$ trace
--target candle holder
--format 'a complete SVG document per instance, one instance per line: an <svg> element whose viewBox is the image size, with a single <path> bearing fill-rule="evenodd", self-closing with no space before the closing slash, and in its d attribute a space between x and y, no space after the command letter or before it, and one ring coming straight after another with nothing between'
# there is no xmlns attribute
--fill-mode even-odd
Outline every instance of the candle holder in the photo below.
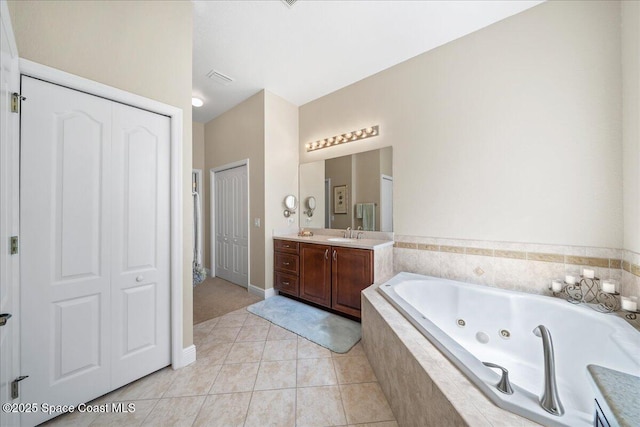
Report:
<svg viewBox="0 0 640 427"><path fill-rule="evenodd" d="M574 284L564 283L562 290L558 292L552 291L554 296L563 298L573 304L578 304L585 303L595 310L604 313L610 313L620 309L620 294L617 292L611 293L603 292L600 287L600 279L596 277L588 278L580 275L580 280ZM636 316L633 312L628 315Z"/></svg>

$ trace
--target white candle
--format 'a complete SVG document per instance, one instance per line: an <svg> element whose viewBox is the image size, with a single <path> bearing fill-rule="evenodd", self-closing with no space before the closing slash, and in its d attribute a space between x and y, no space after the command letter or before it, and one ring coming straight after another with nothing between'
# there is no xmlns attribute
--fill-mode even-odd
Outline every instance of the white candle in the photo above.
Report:
<svg viewBox="0 0 640 427"><path fill-rule="evenodd" d="M592 279L595 277L595 273L594 270L588 269L583 269L583 277L586 278Z"/></svg>
<svg viewBox="0 0 640 427"><path fill-rule="evenodd" d="M554 280L552 281L552 285L551 287L553 292L561 292L563 287L563 285L561 281L559 280Z"/></svg>
<svg viewBox="0 0 640 427"><path fill-rule="evenodd" d="M627 311L636 312L637 310L637 302L633 300L627 298L623 298L621 302L622 302L622 309Z"/></svg>
<svg viewBox="0 0 640 427"><path fill-rule="evenodd" d="M612 294L616 292L616 283L609 280L605 280L602 285L602 290L603 292Z"/></svg>
<svg viewBox="0 0 640 427"><path fill-rule="evenodd" d="M569 284L570 285L574 285L576 283L576 279L575 277L570 275L566 275L565 278L565 283Z"/></svg>

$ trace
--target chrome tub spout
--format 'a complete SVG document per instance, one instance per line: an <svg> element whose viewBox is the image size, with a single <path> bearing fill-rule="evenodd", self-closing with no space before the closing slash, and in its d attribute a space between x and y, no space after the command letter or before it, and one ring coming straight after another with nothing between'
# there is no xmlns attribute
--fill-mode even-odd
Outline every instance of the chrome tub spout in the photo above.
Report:
<svg viewBox="0 0 640 427"><path fill-rule="evenodd" d="M545 326L539 325L532 331L535 335L542 338L544 355L544 392L540 400L541 407L553 415L560 416L564 415L564 409L559 397L557 388L555 372L555 364L553 344L550 332Z"/></svg>

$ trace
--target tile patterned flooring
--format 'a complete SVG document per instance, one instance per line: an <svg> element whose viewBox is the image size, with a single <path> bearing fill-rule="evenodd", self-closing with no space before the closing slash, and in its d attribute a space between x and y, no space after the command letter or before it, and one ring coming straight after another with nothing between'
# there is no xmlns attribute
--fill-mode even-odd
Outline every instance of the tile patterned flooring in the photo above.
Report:
<svg viewBox="0 0 640 427"><path fill-rule="evenodd" d="M163 369L95 400L92 404L115 402L135 403L135 412L126 414L120 413L90 414L71 413L47 422L46 426L124 426L139 425L162 426L250 426L298 427L331 426L398 427L360 343L345 354L334 353L246 311L241 309L194 326L194 341L197 347L198 360L193 364L180 370Z"/></svg>

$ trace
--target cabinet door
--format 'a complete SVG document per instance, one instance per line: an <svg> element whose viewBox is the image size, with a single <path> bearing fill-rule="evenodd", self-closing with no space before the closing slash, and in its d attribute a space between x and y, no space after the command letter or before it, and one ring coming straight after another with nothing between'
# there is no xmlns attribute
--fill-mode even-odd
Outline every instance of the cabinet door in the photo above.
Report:
<svg viewBox="0 0 640 427"><path fill-rule="evenodd" d="M300 243L300 298L327 307L331 307L331 262L330 260L331 246Z"/></svg>
<svg viewBox="0 0 640 427"><path fill-rule="evenodd" d="M373 283L373 274L372 251L368 250L337 247L332 247L332 308L338 311L358 317L360 317L361 303L361 291Z"/></svg>

